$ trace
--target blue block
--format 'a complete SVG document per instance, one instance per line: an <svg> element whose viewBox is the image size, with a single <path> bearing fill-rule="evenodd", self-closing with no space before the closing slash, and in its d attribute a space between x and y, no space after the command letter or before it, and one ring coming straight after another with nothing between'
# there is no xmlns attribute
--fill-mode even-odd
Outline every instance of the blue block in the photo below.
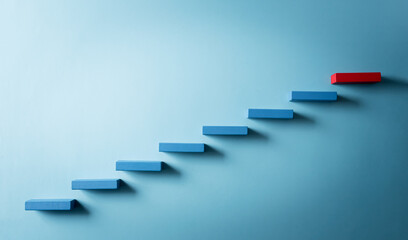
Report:
<svg viewBox="0 0 408 240"><path fill-rule="evenodd" d="M72 190L88 190L107 189L118 189L118 188L120 184L120 179L80 179L76 180L72 180Z"/></svg>
<svg viewBox="0 0 408 240"><path fill-rule="evenodd" d="M337 92L333 91L292 91L290 95L290 101L337 101Z"/></svg>
<svg viewBox="0 0 408 240"><path fill-rule="evenodd" d="M203 126L203 127L202 131L203 135L247 135L248 133L248 127L246 126Z"/></svg>
<svg viewBox="0 0 408 240"><path fill-rule="evenodd" d="M195 153L204 152L204 148L205 144L203 143L159 143L159 151L162 152L190 152Z"/></svg>
<svg viewBox="0 0 408 240"><path fill-rule="evenodd" d="M248 118L255 118L260 119L264 118L269 119L293 119L293 112L295 112L291 109L249 109L248 112Z"/></svg>
<svg viewBox="0 0 408 240"><path fill-rule="evenodd" d="M72 210L75 206L76 199L32 199L25 202L25 210Z"/></svg>
<svg viewBox="0 0 408 240"><path fill-rule="evenodd" d="M161 171L162 169L162 162L160 161L134 161L118 160L116 163L116 171Z"/></svg>

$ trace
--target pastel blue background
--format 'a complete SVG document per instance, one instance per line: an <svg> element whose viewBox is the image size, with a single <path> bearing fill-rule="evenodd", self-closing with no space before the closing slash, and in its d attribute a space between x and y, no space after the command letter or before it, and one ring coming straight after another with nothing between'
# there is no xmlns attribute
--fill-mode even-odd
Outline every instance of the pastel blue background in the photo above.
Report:
<svg viewBox="0 0 408 240"><path fill-rule="evenodd" d="M408 69L408 2L404 0L382 1L378 0L250 1L191 0L177 1L152 0L144 1L31 1L1 0L0 5L0 159L0 239L302 239L382 239L408 239L408 137L407 133ZM71 213L24 212L24 202L31 198L72 198L80 200L82 207ZM375 85L335 86L330 84L331 73L381 70L384 82ZM121 178L129 184L117 192L71 191L71 180L79 178L116 178ZM115 172L115 161L120 159L161 160L167 162L171 168L159 174ZM289 103L286 95L292 90L337 90L341 98L337 103ZM293 121L264 121L247 119L247 108L294 108L297 115ZM211 152L200 155L158 153L160 142L204 142L212 147ZM249 125L253 132L247 137L223 137L201 136L201 125L225 125Z"/></svg>

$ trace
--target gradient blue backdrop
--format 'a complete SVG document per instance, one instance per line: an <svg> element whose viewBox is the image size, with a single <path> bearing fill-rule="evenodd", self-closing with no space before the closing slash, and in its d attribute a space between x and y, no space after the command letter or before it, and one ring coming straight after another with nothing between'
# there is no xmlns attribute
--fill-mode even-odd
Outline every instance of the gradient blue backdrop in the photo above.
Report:
<svg viewBox="0 0 408 240"><path fill-rule="evenodd" d="M0 239L277 239L282 240L349 239L408 239L408 137L407 132L408 68L408 2L404 0L239 1L235 0L175 1L156 0L140 1L8 1L0 0L0 190ZM31 198L62 198L78 198L83 206L71 213L24 212L24 201ZM134 174L113 171L117 159L164 160L172 167L161 174ZM70 191L71 179L120 177L129 184L117 192ZM329 83L333 72L382 71L384 79L379 85L334 86ZM340 102L328 104L289 103L286 96L290 90L334 90L340 93ZM203 155L158 153L158 141L204 142L213 148ZM264 121L247 119L247 110L251 108L293 108L298 114L294 121ZM247 137L220 138L201 135L201 125L224 125L249 125L253 132Z"/></svg>

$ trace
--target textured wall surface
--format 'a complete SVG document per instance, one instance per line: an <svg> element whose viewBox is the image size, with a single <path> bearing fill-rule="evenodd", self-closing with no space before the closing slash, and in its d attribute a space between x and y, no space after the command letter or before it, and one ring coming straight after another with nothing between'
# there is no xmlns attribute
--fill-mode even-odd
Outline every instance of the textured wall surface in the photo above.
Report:
<svg viewBox="0 0 408 240"><path fill-rule="evenodd" d="M179 1L152 0L144 1L34 1L0 0L0 11L0 239L265 239L294 240L325 239L388 240L408 238L408 136L407 131L408 105L408 2L404 0L242 1L233 0ZM24 202L31 198L77 198L82 206L70 213L24 211ZM77 178L122 178L128 185L115 192L71 191L70 181ZM117 159L163 160L171 167L160 174L114 172ZM384 82L372 85L330 85L330 74L354 71L382 71ZM291 103L286 100L290 90L337 90L341 99L334 103ZM292 121L247 120L247 108L293 108L297 114ZM160 153L157 146L161 142L206 142L212 150L201 155ZM252 130L248 137L223 137L201 136L201 125L248 125Z"/></svg>

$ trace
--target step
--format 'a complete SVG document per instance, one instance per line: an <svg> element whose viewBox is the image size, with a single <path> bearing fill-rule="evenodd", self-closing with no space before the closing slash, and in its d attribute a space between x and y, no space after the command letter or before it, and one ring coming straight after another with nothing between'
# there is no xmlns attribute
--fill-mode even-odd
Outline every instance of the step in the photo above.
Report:
<svg viewBox="0 0 408 240"><path fill-rule="evenodd" d="M296 102L297 101L337 101L337 92L333 91L292 91L290 95L290 101Z"/></svg>
<svg viewBox="0 0 408 240"><path fill-rule="evenodd" d="M195 153L199 153L204 152L205 144L203 143L159 143L159 151L162 152L183 152L187 153L188 152Z"/></svg>
<svg viewBox="0 0 408 240"><path fill-rule="evenodd" d="M120 179L78 179L72 181L72 190L90 190L109 189L118 189L118 188L120 184Z"/></svg>
<svg viewBox="0 0 408 240"><path fill-rule="evenodd" d="M75 206L76 200L74 199L32 199L25 202L25 210L40 210L38 211L47 210L72 210Z"/></svg>
<svg viewBox="0 0 408 240"><path fill-rule="evenodd" d="M248 133L248 127L246 126L203 126L202 130L202 134L205 135L247 135Z"/></svg>
<svg viewBox="0 0 408 240"><path fill-rule="evenodd" d="M160 161L134 161L122 160L118 160L116 163L116 171L161 171L162 169L162 162Z"/></svg>
<svg viewBox="0 0 408 240"><path fill-rule="evenodd" d="M334 84L346 84L367 83L374 83L381 82L381 72L362 72L358 73L336 73L331 76L331 83Z"/></svg>
<svg viewBox="0 0 408 240"><path fill-rule="evenodd" d="M293 119L293 110L291 109L248 109L248 118L255 119Z"/></svg>

